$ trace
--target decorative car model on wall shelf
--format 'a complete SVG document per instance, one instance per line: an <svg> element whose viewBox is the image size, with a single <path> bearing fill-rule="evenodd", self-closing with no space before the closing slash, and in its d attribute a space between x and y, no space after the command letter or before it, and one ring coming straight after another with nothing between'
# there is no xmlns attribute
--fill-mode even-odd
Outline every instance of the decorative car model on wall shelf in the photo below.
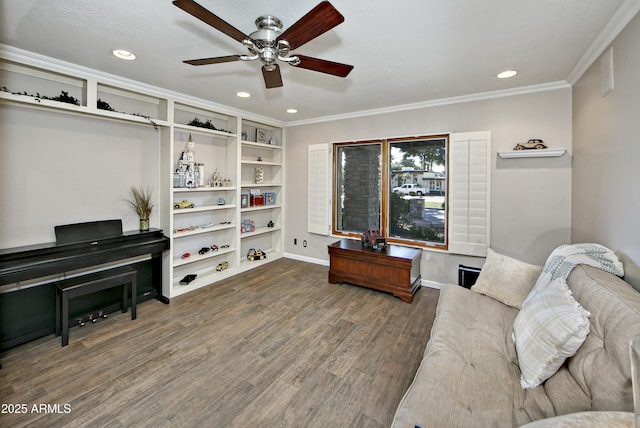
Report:
<svg viewBox="0 0 640 428"><path fill-rule="evenodd" d="M174 203L174 209L181 209L190 208L194 208L195 205L191 202L186 200L181 200L183 201Z"/></svg>
<svg viewBox="0 0 640 428"><path fill-rule="evenodd" d="M515 146L513 150L528 150L535 149L539 150L542 149L546 149L547 147L541 139L530 139L525 143L519 143Z"/></svg>

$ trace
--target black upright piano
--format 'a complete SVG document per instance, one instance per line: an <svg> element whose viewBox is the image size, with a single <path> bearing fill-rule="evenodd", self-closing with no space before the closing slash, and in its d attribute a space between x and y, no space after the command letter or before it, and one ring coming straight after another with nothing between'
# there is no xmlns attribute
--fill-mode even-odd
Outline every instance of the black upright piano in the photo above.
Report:
<svg viewBox="0 0 640 428"><path fill-rule="evenodd" d="M169 248L169 240L159 228L146 231L122 231L121 220L106 220L70 225L56 226L56 242L0 250L0 351L55 332L55 282L67 275L108 268L118 263L129 264L138 271L138 302L154 298L168 304L168 299L162 295L162 253ZM79 314L99 308L117 310L120 297L118 290L106 290L77 300L69 313Z"/></svg>

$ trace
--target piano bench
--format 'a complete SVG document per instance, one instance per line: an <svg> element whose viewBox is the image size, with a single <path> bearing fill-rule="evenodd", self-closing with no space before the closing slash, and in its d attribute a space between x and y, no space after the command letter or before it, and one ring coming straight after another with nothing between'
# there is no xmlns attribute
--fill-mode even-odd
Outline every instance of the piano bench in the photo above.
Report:
<svg viewBox="0 0 640 428"><path fill-rule="evenodd" d="M131 319L136 320L137 272L135 269L125 266L76 277L59 281L56 284L56 325L55 336L62 334L62 346L68 345L69 333L69 299L89 294L95 292L119 286L123 287L121 307L123 313L127 313L128 285L131 284Z"/></svg>

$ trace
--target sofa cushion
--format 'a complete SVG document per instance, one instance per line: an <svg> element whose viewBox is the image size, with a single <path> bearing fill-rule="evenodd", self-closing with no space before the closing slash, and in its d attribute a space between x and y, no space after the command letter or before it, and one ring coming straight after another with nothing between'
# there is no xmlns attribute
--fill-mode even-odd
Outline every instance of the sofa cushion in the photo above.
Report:
<svg viewBox="0 0 640 428"><path fill-rule="evenodd" d="M586 265L578 265L567 278L567 283L575 299L592 314L590 319L591 331L582 346L557 373L545 382L544 387L558 415L579 411L633 411L633 404L631 383L629 342L632 337L640 335L640 294L618 277Z"/></svg>
<svg viewBox="0 0 640 428"><path fill-rule="evenodd" d="M521 308L523 302L535 284L542 270L541 266L532 265L501 254L489 249L485 263L476 282L471 288L474 291L486 295L512 307Z"/></svg>
<svg viewBox="0 0 640 428"><path fill-rule="evenodd" d="M566 284L558 282L552 282L548 287L536 293L532 298L528 299L515 319L513 333L521 375L521 384L523 388L532 388L539 385L555 373L568 357L573 356L589 334L589 313L580 306L572 296L570 291Z"/></svg>
<svg viewBox="0 0 640 428"><path fill-rule="evenodd" d="M485 296L455 285L445 285L441 290L431 337L427 345L424 358L412 384L399 405L393 423L394 427L413 428L417 424L425 427L448 426L476 426L507 427L518 426L534 420L556 415L542 387L523 391L519 382L520 374L514 345L511 337L513 322L519 310Z"/></svg>

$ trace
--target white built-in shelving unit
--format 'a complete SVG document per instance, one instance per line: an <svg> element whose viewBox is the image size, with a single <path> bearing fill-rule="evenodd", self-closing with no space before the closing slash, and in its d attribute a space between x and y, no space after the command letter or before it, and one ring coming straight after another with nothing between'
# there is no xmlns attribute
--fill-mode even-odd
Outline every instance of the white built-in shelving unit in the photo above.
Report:
<svg viewBox="0 0 640 428"><path fill-rule="evenodd" d="M161 167L159 182L159 226L170 239L170 248L163 260L163 294L170 298L206 286L277 259L283 256L284 194L284 135L282 127L267 120L248 118L233 112L226 112L217 105L133 82L106 75L70 65L25 58L14 59L0 50L0 65L0 102L47 110L58 113L90 116L94 118L153 127L157 130ZM179 158L191 136L195 146L195 161L204 164L205 187L189 188L174 187L174 174ZM272 205L242 207L241 196L250 194L251 190L272 194ZM225 186L208 186L208 179L216 171L231 181ZM58 96L63 91L79 101L79 105L45 99L41 96ZM267 259L250 262L246 256L251 247L266 251ZM188 125L194 118L213 123L216 130ZM242 220L254 220L255 231L241 232ZM175 209L174 204L183 200L192 201L194 208ZM197 278L185 286L179 283L186 274L196 274ZM263 182L255 183L256 168L262 168ZM199 250L213 245L219 248L199 255ZM101 109L105 102L116 111ZM222 264L228 265L223 271L215 269Z"/></svg>

